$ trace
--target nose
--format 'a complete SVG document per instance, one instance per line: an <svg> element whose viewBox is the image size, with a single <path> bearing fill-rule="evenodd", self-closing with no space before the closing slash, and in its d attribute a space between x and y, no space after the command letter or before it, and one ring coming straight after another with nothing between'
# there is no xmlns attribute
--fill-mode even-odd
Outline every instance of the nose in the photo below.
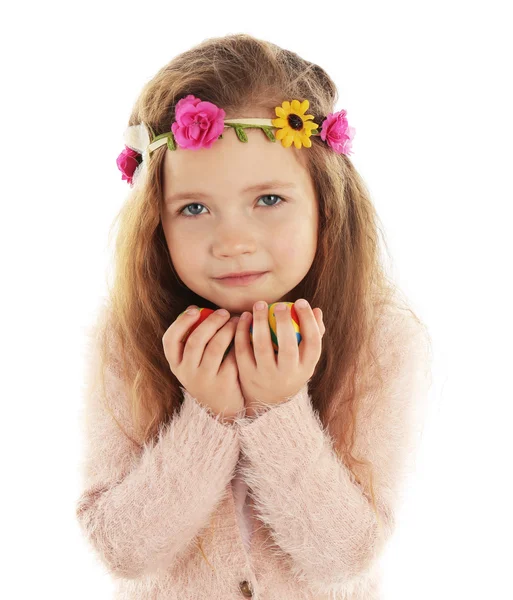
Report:
<svg viewBox="0 0 513 600"><path fill-rule="evenodd" d="M226 220L218 226L214 235L213 250L215 254L222 256L230 256L255 251L256 247L255 233L248 224L241 219L235 217L229 220Z"/></svg>

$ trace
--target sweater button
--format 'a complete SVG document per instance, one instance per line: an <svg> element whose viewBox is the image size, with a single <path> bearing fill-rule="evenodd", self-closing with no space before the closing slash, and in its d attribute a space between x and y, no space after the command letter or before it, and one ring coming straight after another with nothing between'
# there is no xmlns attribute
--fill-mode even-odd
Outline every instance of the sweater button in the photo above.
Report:
<svg viewBox="0 0 513 600"><path fill-rule="evenodd" d="M251 587L248 581L244 580L245 581L240 582L239 587L243 596L250 598L253 594Z"/></svg>

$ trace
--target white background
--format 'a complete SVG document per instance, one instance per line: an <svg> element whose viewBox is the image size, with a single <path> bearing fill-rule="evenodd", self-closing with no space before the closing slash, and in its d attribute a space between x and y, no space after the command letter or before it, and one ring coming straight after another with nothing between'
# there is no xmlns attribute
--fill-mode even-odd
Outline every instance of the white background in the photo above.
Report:
<svg viewBox="0 0 513 600"><path fill-rule="evenodd" d="M340 102L356 130L352 160L369 187L384 229L393 264L392 272L432 335L435 355L432 404L415 477L395 535L384 556L384 600L511 599L512 469L511 309L513 117L511 20L507 2L322 2L308 3L254 2L124 2L26 2L3 8L0 40L4 86L1 96L2 209L1 230L2 314L2 494L3 598L109 599L114 585L82 537L75 519L75 503L81 491L77 467L81 449L79 414L83 373L84 333L104 291L112 247L107 230L129 190L114 162L123 148L122 137L133 104L143 85L175 55L209 37L242 31L271 41L323 66L339 86Z"/></svg>

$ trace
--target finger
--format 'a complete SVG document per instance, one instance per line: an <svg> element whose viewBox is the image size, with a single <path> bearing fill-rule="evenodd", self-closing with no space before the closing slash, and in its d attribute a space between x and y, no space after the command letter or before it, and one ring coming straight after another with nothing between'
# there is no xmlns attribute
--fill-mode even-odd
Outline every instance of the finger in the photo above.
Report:
<svg viewBox="0 0 513 600"><path fill-rule="evenodd" d="M297 365L299 361L298 339L291 318L291 308L286 303L280 302L271 309L276 320L276 325L278 344L278 365L285 368L288 366ZM280 307L284 307L284 310L280 310Z"/></svg>
<svg viewBox="0 0 513 600"><path fill-rule="evenodd" d="M194 305L189 305L183 312L178 315L179 317L183 315L183 314L189 312L187 311L191 311L194 309L200 310L198 306L193 304Z"/></svg>
<svg viewBox="0 0 513 600"><path fill-rule="evenodd" d="M185 311L179 315L178 319L185 315L190 315L194 317L201 315L198 305L189 305ZM191 326L189 323L187 330L186 328L180 338L180 342L185 344L186 340L185 338ZM184 322L181 319L179 323L180 325ZM196 322L196 319L193 320Z"/></svg>
<svg viewBox="0 0 513 600"><path fill-rule="evenodd" d="M321 337L316 317L310 306L303 307L299 306L296 301L295 306L300 322L300 327L302 339L301 343L299 347L300 361L301 365L316 365L322 350Z"/></svg>
<svg viewBox="0 0 513 600"><path fill-rule="evenodd" d="M256 302L253 307L253 330L252 334L253 340L253 348L255 357L256 365L264 369L270 369L276 366L276 360L274 350L272 344L269 323L269 309L267 303L264 301L264 308L258 311Z"/></svg>
<svg viewBox="0 0 513 600"><path fill-rule="evenodd" d="M201 312L197 311L193 314L189 314L184 311L167 330L162 339L166 357L170 365L174 368L182 362L185 343L183 339L186 333L199 318Z"/></svg>
<svg viewBox="0 0 513 600"><path fill-rule="evenodd" d="M233 369L238 370L237 362L235 356L235 344L233 343L230 348L229 352L227 354L223 361L222 359L221 365L219 371L219 375L229 370ZM234 334L237 329L237 323L235 323L235 330Z"/></svg>
<svg viewBox="0 0 513 600"><path fill-rule="evenodd" d="M235 337L235 354L238 367L240 372L246 372L250 369L256 369L256 364L253 348L251 347L251 343L249 331L253 321L251 312L243 312L237 326Z"/></svg>
<svg viewBox="0 0 513 600"><path fill-rule="evenodd" d="M322 312L320 308L313 309L313 310L319 330L319 331L322 337L323 336L325 332L325 327L324 325Z"/></svg>
<svg viewBox="0 0 513 600"><path fill-rule="evenodd" d="M235 334L238 317L234 316L226 323L222 326L207 344L201 361L200 366L208 376L217 375L221 367L227 351Z"/></svg>
<svg viewBox="0 0 513 600"><path fill-rule="evenodd" d="M188 360L192 366L198 368L202 361L205 348L212 338L223 325L228 321L230 316L229 312L224 309L219 309L207 316L207 317L190 335L187 339L183 352L183 358Z"/></svg>

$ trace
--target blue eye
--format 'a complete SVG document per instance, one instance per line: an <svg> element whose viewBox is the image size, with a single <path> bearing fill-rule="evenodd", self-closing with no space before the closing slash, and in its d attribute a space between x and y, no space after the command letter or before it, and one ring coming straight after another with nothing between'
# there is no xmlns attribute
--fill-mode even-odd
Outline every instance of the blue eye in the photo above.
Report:
<svg viewBox="0 0 513 600"><path fill-rule="evenodd" d="M184 206L178 210L178 215L187 218L193 218L201 216L201 214L194 214L190 215L184 214L185 210L192 206L198 206L203 207L204 205L197 203L193 203ZM284 204L285 202L281 197L277 195L270 194L259 197L259 201L263 198L277 198L281 201L274 204L268 205L264 205L268 208L273 208L278 207Z"/></svg>

